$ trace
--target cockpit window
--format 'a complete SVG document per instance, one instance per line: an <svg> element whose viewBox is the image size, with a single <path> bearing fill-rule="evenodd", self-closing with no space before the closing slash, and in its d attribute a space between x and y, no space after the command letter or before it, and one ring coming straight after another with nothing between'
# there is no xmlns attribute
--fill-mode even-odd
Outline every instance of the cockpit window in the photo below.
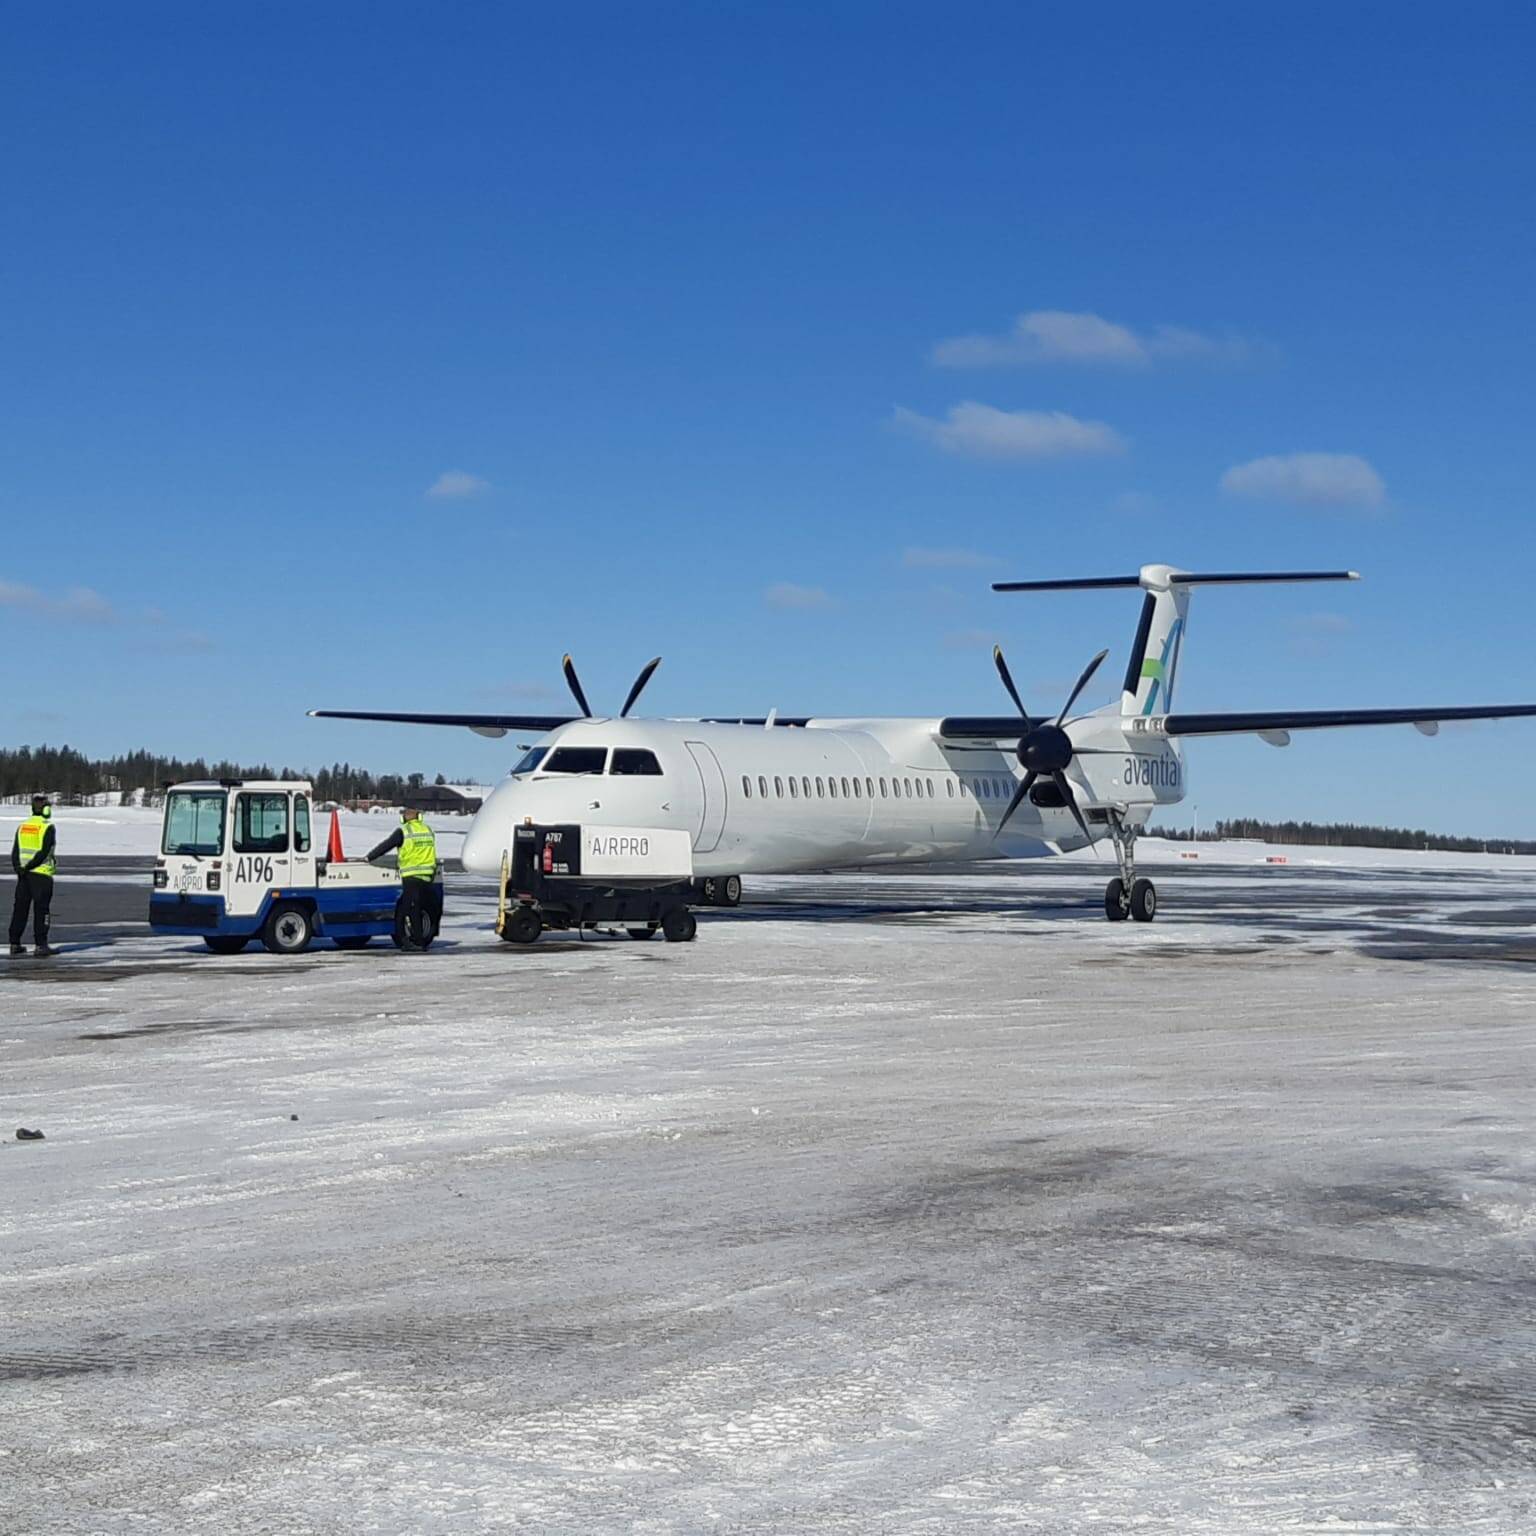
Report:
<svg viewBox="0 0 1536 1536"><path fill-rule="evenodd" d="M511 770L512 775L518 775L530 773L537 769L547 753L549 748L541 746L536 746L529 749Z"/></svg>
<svg viewBox="0 0 1536 1536"><path fill-rule="evenodd" d="M602 775L609 750L604 747L571 747L555 747L542 766L545 772L579 775Z"/></svg>
<svg viewBox="0 0 1536 1536"><path fill-rule="evenodd" d="M655 754L651 750L618 748L614 750L610 771L611 775L662 776L663 770Z"/></svg>

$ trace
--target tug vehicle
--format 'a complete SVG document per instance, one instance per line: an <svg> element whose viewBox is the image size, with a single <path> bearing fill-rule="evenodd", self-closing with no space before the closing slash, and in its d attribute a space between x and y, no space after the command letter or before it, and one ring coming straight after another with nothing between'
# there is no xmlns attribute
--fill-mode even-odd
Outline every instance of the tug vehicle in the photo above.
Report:
<svg viewBox="0 0 1536 1536"><path fill-rule="evenodd" d="M305 780L265 781L225 779L178 783L167 790L160 848L155 863L148 921L155 933L201 937L210 952L235 955L257 938L270 953L288 955L304 952L316 938L330 939L340 949L362 949L375 937L390 936L399 947L404 935L396 919L402 880L395 869L327 856L315 838L312 785Z"/></svg>
<svg viewBox="0 0 1536 1536"><path fill-rule="evenodd" d="M502 862L496 931L506 943L532 944L545 929L624 928L632 939L647 940L659 931L668 942L690 942L698 929L689 903L702 899L719 904L694 878L690 837L684 829L536 824L530 820L513 829L512 847Z"/></svg>

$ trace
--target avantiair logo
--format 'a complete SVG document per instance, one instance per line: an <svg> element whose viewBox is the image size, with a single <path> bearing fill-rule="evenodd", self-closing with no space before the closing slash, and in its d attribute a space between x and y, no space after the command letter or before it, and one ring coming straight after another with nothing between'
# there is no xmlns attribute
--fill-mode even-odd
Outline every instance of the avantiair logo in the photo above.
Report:
<svg viewBox="0 0 1536 1536"><path fill-rule="evenodd" d="M1165 639L1160 658L1145 657L1142 664L1141 677L1153 679L1142 713L1147 716L1156 713L1160 689L1162 694L1162 710L1166 713L1171 705L1173 676L1176 670L1178 646L1184 622L1181 618L1175 620Z"/></svg>

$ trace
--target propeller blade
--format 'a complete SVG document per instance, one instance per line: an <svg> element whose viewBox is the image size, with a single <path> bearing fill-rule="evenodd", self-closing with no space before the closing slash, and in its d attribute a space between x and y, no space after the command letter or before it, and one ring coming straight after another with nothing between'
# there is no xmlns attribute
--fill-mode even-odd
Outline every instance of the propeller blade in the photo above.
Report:
<svg viewBox="0 0 1536 1536"><path fill-rule="evenodd" d="M1065 803L1077 822L1091 846L1095 843L1096 839L1077 804L1070 784L1064 772L1058 771L1051 776Z"/></svg>
<svg viewBox="0 0 1536 1536"><path fill-rule="evenodd" d="M633 684L620 712L620 718L625 718L661 662L661 658L657 657L651 660L642 670Z"/></svg>
<svg viewBox="0 0 1536 1536"><path fill-rule="evenodd" d="M1026 774L1020 783L993 836L999 836L1009 820L1025 799L1039 775L1036 771L1031 769Z"/></svg>
<svg viewBox="0 0 1536 1536"><path fill-rule="evenodd" d="M565 679L572 694L585 717L592 717L592 711L580 684L571 656L568 652L563 658L562 668Z"/></svg>
<svg viewBox="0 0 1536 1536"><path fill-rule="evenodd" d="M1092 660L1082 674L1057 719L1056 724L1060 726L1085 687L1108 654L1107 648L1098 653Z"/></svg>
<svg viewBox="0 0 1536 1536"><path fill-rule="evenodd" d="M1003 685L1026 723L1028 723L1030 718L1023 704L999 645L994 645L994 662Z"/></svg>

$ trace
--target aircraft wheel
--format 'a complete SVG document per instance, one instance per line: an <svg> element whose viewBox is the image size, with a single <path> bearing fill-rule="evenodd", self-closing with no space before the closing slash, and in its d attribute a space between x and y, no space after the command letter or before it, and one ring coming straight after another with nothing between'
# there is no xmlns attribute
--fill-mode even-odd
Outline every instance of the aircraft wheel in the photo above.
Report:
<svg viewBox="0 0 1536 1536"><path fill-rule="evenodd" d="M648 941L652 939L656 931L656 925L641 927L628 927L626 931L630 939L637 941Z"/></svg>
<svg viewBox="0 0 1536 1536"><path fill-rule="evenodd" d="M661 926L664 938L669 942L687 942L694 940L697 929L697 922L693 913L685 907L677 907L668 911L663 918Z"/></svg>
<svg viewBox="0 0 1536 1536"><path fill-rule="evenodd" d="M218 955L232 955L242 952L249 941L247 937L227 935L205 936L203 941L209 950Z"/></svg>
<svg viewBox="0 0 1536 1536"><path fill-rule="evenodd" d="M1127 899L1123 880L1117 876L1108 883L1105 894L1105 911L1107 919L1112 922L1123 921L1129 914L1129 904Z"/></svg>
<svg viewBox="0 0 1536 1536"><path fill-rule="evenodd" d="M294 955L307 949L313 938L313 921L308 911L299 906L278 906L270 913L261 935L263 945L271 954Z"/></svg>
<svg viewBox="0 0 1536 1536"><path fill-rule="evenodd" d="M520 905L506 915L501 934L503 941L519 944L531 944L538 939L543 929L543 923L539 915L532 907Z"/></svg>
<svg viewBox="0 0 1536 1536"><path fill-rule="evenodd" d="M1151 881L1146 879L1137 879L1132 886L1130 901L1130 912L1134 920L1145 923L1153 921L1157 908L1157 899L1155 887Z"/></svg>
<svg viewBox="0 0 1536 1536"><path fill-rule="evenodd" d="M720 904L727 907L737 907L742 899L742 883L739 875L729 875L720 884L719 890Z"/></svg>

